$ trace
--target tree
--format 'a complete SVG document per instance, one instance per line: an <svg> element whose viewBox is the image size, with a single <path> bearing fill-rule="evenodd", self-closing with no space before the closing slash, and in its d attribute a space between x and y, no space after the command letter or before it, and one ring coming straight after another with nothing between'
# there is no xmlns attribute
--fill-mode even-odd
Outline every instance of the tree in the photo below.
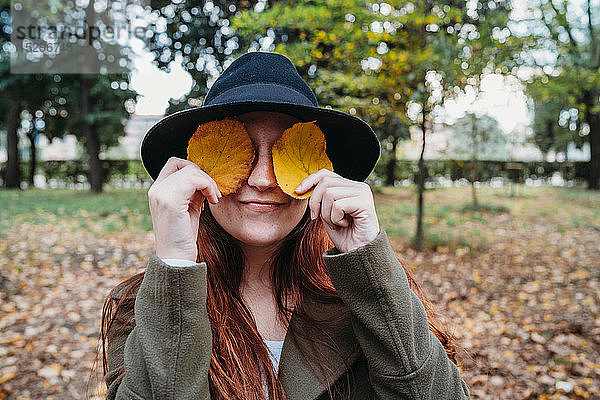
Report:
<svg viewBox="0 0 600 400"><path fill-rule="evenodd" d="M49 140L69 134L75 135L85 146L89 162L88 178L93 193L101 193L104 180L99 156L101 151L118 143L118 138L124 135L124 125L134 109L136 95L134 91L127 89L128 75L100 75L91 77L74 75L45 75L39 74L11 75L13 74L0 75L0 86L6 95L0 101L8 103L7 118L4 123L7 132L8 152L6 187L19 188L21 181L17 157L18 135L17 130L21 124L22 114L25 118L27 128L25 133L29 136L32 153L30 171L35 171L35 138L43 128L43 133ZM82 81L88 86L82 88Z"/></svg>
<svg viewBox="0 0 600 400"><path fill-rule="evenodd" d="M21 113L25 107L34 107L42 103L44 99L40 94L48 83L48 78L40 74L24 75L10 74L10 53L6 50L10 44L9 28L11 24L10 1L2 0L0 5L0 108L4 111L0 117L0 127L6 132L7 154L6 170L3 184L7 188L20 188L21 176L19 155L18 151L19 141L18 129L21 124ZM22 90L28 86L31 90Z"/></svg>
<svg viewBox="0 0 600 400"><path fill-rule="evenodd" d="M60 88L52 103L55 109L60 108L63 119L54 121L53 128L64 134L71 134L75 136L84 144L89 164L88 179L93 193L102 193L104 178L100 157L100 153L109 147L117 145L119 137L124 136L124 126L134 109L136 93L128 88L128 74L121 75L99 75L90 77L86 76L70 75L62 76L60 80Z"/></svg>
<svg viewBox="0 0 600 400"><path fill-rule="evenodd" d="M97 193L102 191L103 173L99 155L102 149L118 143L118 137L124 134L124 124L133 108L136 93L128 89L129 76L128 69L130 61L127 57L130 51L128 47L116 46L98 39L94 46L82 46L88 52L82 64L77 57L63 57L62 61L44 54L37 64L25 65L37 70L48 62L54 62L53 67L62 73L11 74L9 63L11 52L15 53L15 46L1 46L0 88L3 94L0 104L7 103L6 127L9 158L6 183L10 187L18 187L20 181L16 151L18 138L16 134L22 112L44 122L46 135L50 139L71 133L77 136L85 145L89 162L89 180L92 192ZM113 2L109 5L120 11L115 14L95 8L92 2L78 4L72 3L62 4L56 3L57 10L51 12L34 1L22 8L24 13L21 17L30 20L34 23L46 24L46 19L55 22L61 18L76 25L84 21L92 26L92 21L101 21L105 24L110 23L109 15L122 15L126 1L121 1L118 8ZM10 6L6 0L2 0L0 41L8 42L8 29L3 29L11 23ZM101 69L111 70L117 65L125 68L125 72L109 74ZM106 60L99 69L98 60ZM26 133L36 134L31 129Z"/></svg>
<svg viewBox="0 0 600 400"><path fill-rule="evenodd" d="M150 4L153 11L157 16L157 27L163 29L156 32L148 43L148 47L155 57L154 62L160 69L167 70L171 62L180 60L182 66L193 78L194 84L189 93L182 99L172 99L166 112L168 114L193 106L199 106L207 92L209 87L225 68L233 52L240 47L237 37L230 28L230 18L241 10L253 7L261 1L253 0L236 1L226 0L217 0L206 2L173 2L169 0L151 0Z"/></svg>
<svg viewBox="0 0 600 400"><path fill-rule="evenodd" d="M255 49L274 50L289 56L314 89L321 103L338 106L350 113L363 117L374 126L382 143L386 143L383 154L389 158L388 165L395 164L395 146L398 140L408 136L408 126L417 123L422 131L421 156L419 160L417 232L413 241L415 248L420 249L422 245L422 224L425 163L423 159L425 140L430 129L433 112L446 97L454 95L468 83L467 78L481 74L481 65L492 64L498 51L486 51L487 43L494 40L491 33L493 28L503 29L508 17L508 7L504 1L469 4L440 1L394 1L373 4L358 0L345 2L324 0L320 1L271 2L264 11L246 10L232 19L232 25L241 43ZM486 63L478 63L469 68L467 61L474 53L474 48ZM411 113L409 109L418 110L418 115ZM387 183L394 181L388 176ZM389 142L391 154L387 150Z"/></svg>
<svg viewBox="0 0 600 400"><path fill-rule="evenodd" d="M550 80L544 75L534 79L526 86L526 93L532 99L533 105L534 118L532 127L534 132L533 141L544 155L544 159L550 150L567 154L568 144L573 143L578 147L582 147L585 142L584 137L580 135L578 131L579 113L577 109L571 108L570 104L577 94L578 88L570 82L568 83L561 79L554 79Z"/></svg>
<svg viewBox="0 0 600 400"><path fill-rule="evenodd" d="M23 112L28 113L40 109L47 100L48 88L52 84L50 76L40 74L20 75L11 74L7 54L0 51L0 95L0 108L6 111L0 117L0 127L6 132L7 140L7 157L6 174L4 178L4 187L9 188L20 188L21 178L20 163L18 150L19 142L18 130L21 125ZM27 130L26 134L33 134L32 130ZM32 165L31 172L36 168ZM30 162L35 163L35 158Z"/></svg>
<svg viewBox="0 0 600 400"><path fill-rule="evenodd" d="M531 5L530 14L534 17L516 21L525 27L528 42L522 53L522 63L537 68L537 78L530 78L527 83L535 85L535 89L530 92L539 112L543 107L544 99L558 100L558 103L551 102L549 109L541 112L541 116L535 118L537 122L543 124L553 120L559 126L561 121L571 133L575 143L580 145L586 142L590 145L591 159L589 164L587 181L589 189L600 190L600 76L600 41L598 29L600 6L588 0L582 2L568 1L537 0ZM564 139L567 132L559 127L556 131L550 132L549 128L541 129L539 123L535 131L544 133L545 140ZM553 57L547 57L549 51ZM554 119L547 114L554 114ZM538 49L546 49L542 53Z"/></svg>
<svg viewBox="0 0 600 400"><path fill-rule="evenodd" d="M461 159L470 158L471 164L472 208L479 208L476 192L475 183L477 180L477 165L478 161L483 159L488 160L505 160L508 155L506 147L507 141L506 137L500 128L496 119L485 114L480 116L473 112L467 113L450 126L452 132L445 155L453 159Z"/></svg>
<svg viewBox="0 0 600 400"><path fill-rule="evenodd" d="M29 141L30 150L29 163L29 170L28 183L31 188L34 184L34 179L37 162L37 140L45 125L42 119L27 112L25 112L25 116L21 122L21 126Z"/></svg>

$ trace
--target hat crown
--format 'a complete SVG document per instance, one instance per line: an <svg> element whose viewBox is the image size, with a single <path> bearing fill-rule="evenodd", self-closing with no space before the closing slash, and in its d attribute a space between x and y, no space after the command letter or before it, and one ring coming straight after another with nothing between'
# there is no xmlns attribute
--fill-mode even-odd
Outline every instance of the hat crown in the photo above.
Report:
<svg viewBox="0 0 600 400"><path fill-rule="evenodd" d="M318 103L315 95L308 85L298 73L292 62L286 57L280 54L264 52L250 52L239 57L227 68L223 72L210 89L203 102L204 106L221 103L220 99L228 98L231 102L231 94L225 93L250 85L260 86L267 88L272 85L280 87L285 86L307 100L302 101L317 107Z"/></svg>

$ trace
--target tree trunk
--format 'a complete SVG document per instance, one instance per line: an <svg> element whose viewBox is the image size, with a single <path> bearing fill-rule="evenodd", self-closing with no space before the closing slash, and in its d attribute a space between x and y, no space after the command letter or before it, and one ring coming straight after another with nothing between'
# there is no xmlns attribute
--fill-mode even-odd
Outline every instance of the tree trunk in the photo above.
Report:
<svg viewBox="0 0 600 400"><path fill-rule="evenodd" d="M590 128L590 150L591 158L589 164L589 175L588 188L592 190L600 190L600 118L596 115L588 121Z"/></svg>
<svg viewBox="0 0 600 400"><path fill-rule="evenodd" d="M91 83L88 77L81 77L81 108L83 125L86 141L86 149L89 161L88 180L91 186L91 193L102 193L103 177L103 173L101 163L99 158L100 146L99 140L96 129L87 119L91 111L90 102L90 89Z"/></svg>
<svg viewBox="0 0 600 400"><path fill-rule="evenodd" d="M6 113L7 147L7 156L6 171L4 183L5 188L20 189L21 171L20 172L18 145L19 141L18 131L20 107L18 103L13 103L9 108Z"/></svg>
<svg viewBox="0 0 600 400"><path fill-rule="evenodd" d="M472 124L471 129L471 133L473 142L472 165L471 183L472 189L472 203L473 210L479 208L476 193L475 182L477 179L477 170L478 142L477 133L475 125L476 124L475 119L475 115L471 113L471 120Z"/></svg>
<svg viewBox="0 0 600 400"><path fill-rule="evenodd" d="M396 156L396 152L397 146L399 139L396 135L395 137L394 135L392 143L391 156L386 166L386 180L385 184L388 185L393 186L396 180L395 169L397 161Z"/></svg>
<svg viewBox="0 0 600 400"><path fill-rule="evenodd" d="M418 195L417 224L416 233L413 242L414 249L417 251L421 251L423 242L423 229L422 225L423 217L423 208L425 175L424 156L426 133L426 118L427 112L425 108L425 104L423 104L422 113L423 118L421 126L422 132L422 146L418 163L418 170L417 181Z"/></svg>
<svg viewBox="0 0 600 400"><path fill-rule="evenodd" d="M471 176L472 196L472 208L475 209L479 208L477 197L476 193L475 182L477 178L476 170L477 168L477 162L476 160L472 160L472 172Z"/></svg>
<svg viewBox="0 0 600 400"><path fill-rule="evenodd" d="M597 105L598 94L590 91L585 93L584 99L586 106L585 118L590 128L589 136L590 152L590 159L588 171L588 189L593 190L600 190L600 113L592 113L588 111Z"/></svg>
<svg viewBox="0 0 600 400"><path fill-rule="evenodd" d="M31 134L27 134L30 141L30 160L29 177L28 181L29 183L29 187L34 187L34 179L36 166L37 164L35 139L38 133L35 127Z"/></svg>

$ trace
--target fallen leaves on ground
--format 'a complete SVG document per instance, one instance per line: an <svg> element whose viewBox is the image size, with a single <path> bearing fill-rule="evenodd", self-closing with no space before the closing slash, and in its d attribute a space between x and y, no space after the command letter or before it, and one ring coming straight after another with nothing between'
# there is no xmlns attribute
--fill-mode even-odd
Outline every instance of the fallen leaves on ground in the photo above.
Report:
<svg viewBox="0 0 600 400"><path fill-rule="evenodd" d="M146 261L153 253L153 233L146 232L103 233L101 225L92 225L89 230L72 232L69 220L53 225L21 224L13 227L1 241L0 250L0 369L0 399L104 399L93 395L98 389L103 390L101 367L88 386L90 371L96 354L103 298L115 284L143 269Z"/></svg>
<svg viewBox="0 0 600 400"><path fill-rule="evenodd" d="M443 208L444 214L456 220L458 230L477 230L488 238L470 249L460 242L429 246L421 254L412 250L406 237L390 234L393 247L425 288L462 347L463 363L461 374L470 387L473 399L598 399L600 391L600 232L600 194L567 198L557 188L533 188L529 197L512 199L498 198L495 191L481 193L482 201L495 199L511 207L510 213L486 214L460 221L456 198L470 198L466 187L426 192L426 204ZM87 387L90 370L94 364L102 304L105 296L118 282L144 269L153 251L154 233L139 231L106 232L100 218L86 217L87 225L83 227L75 216L62 215L50 224L32 223L24 216L3 232L0 244L0 399L101 399L104 388L100 369ZM375 195L378 215L387 221L387 232L394 232L393 218L415 218L388 214L414 206L413 193L399 190ZM427 208L426 217L431 218L434 209Z"/></svg>
<svg viewBox="0 0 600 400"><path fill-rule="evenodd" d="M565 198L570 189L540 188L528 190L528 196L514 199L504 198L500 191L487 189L479 192L485 200L499 202L512 208L510 213L493 214L483 213L476 224L469 216L454 228L464 235L466 230L476 230L488 240L475 242L474 250L450 240L446 245L431 246L417 254L404 239L393 238L394 248L423 285L462 347L462 376L469 385L473 399L600 399L600 193L584 193L576 199ZM434 208L458 202L457 196L469 200L469 188L431 191L426 194L426 215ZM446 216L455 213L457 209L445 209Z"/></svg>

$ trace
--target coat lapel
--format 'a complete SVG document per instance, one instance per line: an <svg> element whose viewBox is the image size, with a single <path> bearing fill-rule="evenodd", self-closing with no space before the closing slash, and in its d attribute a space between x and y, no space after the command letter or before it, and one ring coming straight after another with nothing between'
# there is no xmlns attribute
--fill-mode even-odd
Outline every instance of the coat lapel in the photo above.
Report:
<svg viewBox="0 0 600 400"><path fill-rule="evenodd" d="M310 326L305 326L294 311L292 315L289 327L285 337L280 359L278 376L286 394L287 400L311 400L316 399L327 390L301 355L298 344L294 339L291 332L308 332L309 341L296 334L296 337L307 351L317 350L316 354L320 354L319 359L330 367L326 371L329 382L333 383L348 370L337 352L318 341L332 342L337 344L349 366L357 360L362 353L353 331L346 305L340 304L327 304L314 301L306 301L305 308L310 315L319 319L331 321L342 316L341 322L335 326L326 328L324 333ZM321 373L317 365L313 365L318 374Z"/></svg>

